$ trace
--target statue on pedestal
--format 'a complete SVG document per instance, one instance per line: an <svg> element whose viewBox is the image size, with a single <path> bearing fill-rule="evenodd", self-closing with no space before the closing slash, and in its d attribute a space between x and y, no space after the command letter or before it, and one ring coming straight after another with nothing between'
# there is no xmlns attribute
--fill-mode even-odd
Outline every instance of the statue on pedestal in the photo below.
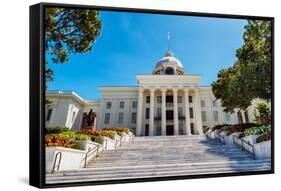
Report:
<svg viewBox="0 0 281 191"><path fill-rule="evenodd" d="M88 114L88 121L87 119L88 126L92 126L94 121L94 113L92 109L91 108Z"/></svg>
<svg viewBox="0 0 281 191"><path fill-rule="evenodd" d="M88 113L86 112L83 113L82 128L92 128L94 131L96 128L96 113L92 111L94 110L92 109L90 109L90 111Z"/></svg>

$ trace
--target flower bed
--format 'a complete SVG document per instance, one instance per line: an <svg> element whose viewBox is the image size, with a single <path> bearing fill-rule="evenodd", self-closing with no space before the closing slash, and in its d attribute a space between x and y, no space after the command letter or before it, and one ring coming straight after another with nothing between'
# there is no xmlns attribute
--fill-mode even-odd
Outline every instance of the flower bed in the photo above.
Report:
<svg viewBox="0 0 281 191"><path fill-rule="evenodd" d="M243 124L236 124L231 126L228 130L228 135L229 135L235 132L243 132L247 129L253 127L254 127L257 125L253 123L245 123Z"/></svg>
<svg viewBox="0 0 281 191"><path fill-rule="evenodd" d="M255 135L261 135L268 132L269 130L270 132L271 126L267 125L269 126L264 125L262 126L252 127L244 130L240 135L240 138L242 138L246 136Z"/></svg>
<svg viewBox="0 0 281 191"><path fill-rule="evenodd" d="M129 128L104 128L101 130L106 130L118 132L116 133L121 136L123 132L124 133L128 134L133 131Z"/></svg>
<svg viewBox="0 0 281 191"><path fill-rule="evenodd" d="M207 134L208 137L214 139L220 137L222 142L223 140L225 144L234 144L233 140L234 136L239 137L235 139L236 144L242 146L242 144L244 149L252 153L254 152L255 154L256 159L264 159L271 158L271 127L270 125L266 125L260 126L256 124L252 123L247 124L225 125L219 125L212 128ZM249 146L248 144L242 142L242 140L248 143L253 146Z"/></svg>
<svg viewBox="0 0 281 191"><path fill-rule="evenodd" d="M107 137L113 139L115 139L115 136L118 134L114 131L108 130L102 130L94 131L93 129L89 128L84 128L79 131L77 132L80 134L84 134L90 136L90 137L95 136L102 136Z"/></svg>
<svg viewBox="0 0 281 191"><path fill-rule="evenodd" d="M52 128L47 130L45 136L45 146L48 147L53 147L51 146L60 147L77 149L81 149L81 145L80 141L90 141L91 139L92 138L86 135L80 134L79 134L75 132L68 129L68 130L63 129L62 131Z"/></svg>
<svg viewBox="0 0 281 191"><path fill-rule="evenodd" d="M258 138L257 136L256 143L261 143L262 142L271 140L271 131L268 131L268 132L264 134L259 136Z"/></svg>

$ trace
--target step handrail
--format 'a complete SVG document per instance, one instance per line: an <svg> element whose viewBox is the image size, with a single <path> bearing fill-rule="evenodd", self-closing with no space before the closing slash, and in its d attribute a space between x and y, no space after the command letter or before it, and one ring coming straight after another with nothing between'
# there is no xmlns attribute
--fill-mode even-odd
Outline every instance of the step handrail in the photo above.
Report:
<svg viewBox="0 0 281 191"><path fill-rule="evenodd" d="M96 147L90 148L88 150L86 154L85 155L84 168L86 167L87 163L87 161L89 154L95 151L96 151L96 156L94 157L98 157L98 153L100 145L96 145Z"/></svg>
<svg viewBox="0 0 281 191"><path fill-rule="evenodd" d="M255 160L256 159L254 146L251 144L251 143L239 138L238 136L234 135L233 136L233 144L236 145L241 146L241 150L243 151L245 150L253 155L253 159ZM252 149L252 153L248 150L245 148L244 147L243 143L244 143L251 147ZM236 140L239 139L241 141L241 145L238 144Z"/></svg>
<svg viewBox="0 0 281 191"><path fill-rule="evenodd" d="M55 156L54 165L53 163L52 173L53 173L57 170L59 170L61 162L62 156L62 152L57 152ZM59 160L58 165L56 165L57 161L57 159L59 156Z"/></svg>

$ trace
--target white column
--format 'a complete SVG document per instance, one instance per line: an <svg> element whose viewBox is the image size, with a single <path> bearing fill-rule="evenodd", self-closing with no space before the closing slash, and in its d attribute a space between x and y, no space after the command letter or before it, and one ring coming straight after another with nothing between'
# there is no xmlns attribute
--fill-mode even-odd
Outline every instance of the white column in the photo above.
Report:
<svg viewBox="0 0 281 191"><path fill-rule="evenodd" d="M199 90L197 87L195 90L195 112L196 128L197 130L200 135L203 135L202 118L201 113L200 96L199 94Z"/></svg>
<svg viewBox="0 0 281 191"><path fill-rule="evenodd" d="M161 105L162 103L161 114L162 114L161 117L161 132L162 136L165 136L166 134L166 89L161 89L162 95L161 102L162 100Z"/></svg>
<svg viewBox="0 0 281 191"><path fill-rule="evenodd" d="M103 124L105 115L104 111L105 109L105 100L103 99L101 99L100 104L100 110L98 114L98 122L97 120L98 125L96 129L98 130L103 128Z"/></svg>
<svg viewBox="0 0 281 191"><path fill-rule="evenodd" d="M178 125L178 98L177 100L178 93L177 95L178 90L177 89L173 89L173 97L174 113L174 135L178 135L179 130Z"/></svg>
<svg viewBox="0 0 281 191"><path fill-rule="evenodd" d="M155 91L154 89L150 89L150 111L149 126L149 136L153 136L154 134L154 95Z"/></svg>
<svg viewBox="0 0 281 191"><path fill-rule="evenodd" d="M188 89L184 89L185 103L185 125L186 133L187 135L191 135L190 123L190 119L189 106L189 91Z"/></svg>
<svg viewBox="0 0 281 191"><path fill-rule="evenodd" d="M143 89L139 89L138 96L137 117L137 121L136 134L137 136L141 136L142 124L142 118L143 114L142 110L143 106L143 91L144 91Z"/></svg>

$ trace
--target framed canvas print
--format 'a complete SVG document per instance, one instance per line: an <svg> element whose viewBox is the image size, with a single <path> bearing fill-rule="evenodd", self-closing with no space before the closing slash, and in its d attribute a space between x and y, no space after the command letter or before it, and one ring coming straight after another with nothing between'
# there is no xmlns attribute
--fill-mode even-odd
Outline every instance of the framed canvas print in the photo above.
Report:
<svg viewBox="0 0 281 191"><path fill-rule="evenodd" d="M244 175L267 174L274 172L274 36L274 19L269 17L136 9L79 5L40 3L30 7L30 185L42 188L65 186L87 185L215 177Z"/></svg>

